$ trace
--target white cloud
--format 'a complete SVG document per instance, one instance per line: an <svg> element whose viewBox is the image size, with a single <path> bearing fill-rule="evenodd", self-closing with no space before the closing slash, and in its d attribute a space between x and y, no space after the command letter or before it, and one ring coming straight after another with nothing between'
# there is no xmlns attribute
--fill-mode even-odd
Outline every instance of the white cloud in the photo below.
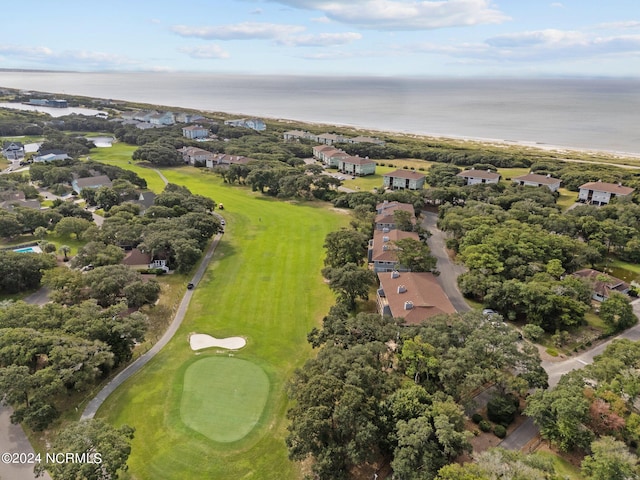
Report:
<svg viewBox="0 0 640 480"><path fill-rule="evenodd" d="M428 53L436 53L454 57L480 60L485 61L512 61L516 62L525 61L534 61L553 62L570 60L595 58L605 56L640 56L640 35L597 36L582 32L549 29L545 30L513 33L491 37L480 43L475 43L452 45L442 45L429 43L411 46L416 50Z"/></svg>
<svg viewBox="0 0 640 480"><path fill-rule="evenodd" d="M303 31L304 27L295 25L275 24L270 23L248 22L244 23L214 26L194 27L182 25L176 25L171 27L172 32L184 37L193 37L205 39L232 40L247 39L275 39L286 35Z"/></svg>
<svg viewBox="0 0 640 480"><path fill-rule="evenodd" d="M612 29L616 30L623 29L631 29L640 28L640 21L630 20L628 21L611 22L598 24L595 28L600 29Z"/></svg>
<svg viewBox="0 0 640 480"><path fill-rule="evenodd" d="M44 65L54 65L58 66L63 65L70 68L89 67L94 67L109 68L128 65L133 65L137 63L131 59L121 55L99 52L76 50L70 50L57 52L47 47L37 47L10 45L0 45L0 55L7 57L17 57L21 60L32 62L38 62Z"/></svg>
<svg viewBox="0 0 640 480"><path fill-rule="evenodd" d="M355 54L345 52L337 51L330 52L324 52L305 54L299 57L309 60L334 60L339 59L352 58Z"/></svg>
<svg viewBox="0 0 640 480"><path fill-rule="evenodd" d="M312 22L319 23L330 23L331 21L330 19L325 16L321 16L323 17L316 17L311 19Z"/></svg>
<svg viewBox="0 0 640 480"><path fill-rule="evenodd" d="M217 45L199 45L201 46L189 47L185 47L179 48L179 51L188 55L193 58L198 59L222 59L229 58L230 54Z"/></svg>
<svg viewBox="0 0 640 480"><path fill-rule="evenodd" d="M554 8L565 8L563 4L559 2L554 2L553 4L552 2L550 6Z"/></svg>
<svg viewBox="0 0 640 480"><path fill-rule="evenodd" d="M351 32L347 32L343 33L326 33L291 36L285 37L279 40L278 43L289 46L330 46L343 45L362 38L362 34Z"/></svg>
<svg viewBox="0 0 640 480"><path fill-rule="evenodd" d="M489 0L441 0L437 1L371 0L273 0L287 5L300 8L322 11L328 19L372 29L385 30L419 30L493 23L502 23L510 18L493 6Z"/></svg>

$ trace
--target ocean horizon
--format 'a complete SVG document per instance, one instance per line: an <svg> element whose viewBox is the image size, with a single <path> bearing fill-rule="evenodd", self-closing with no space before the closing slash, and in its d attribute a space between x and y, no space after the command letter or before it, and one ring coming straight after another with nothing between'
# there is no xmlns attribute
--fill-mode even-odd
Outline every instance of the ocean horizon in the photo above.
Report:
<svg viewBox="0 0 640 480"><path fill-rule="evenodd" d="M515 143L533 146L604 151L640 155L640 131L637 127L640 109L640 79L592 78L536 79L353 77L327 76L267 76L191 73L104 73L0 71L0 87L152 104L162 106L297 121L418 135Z"/></svg>

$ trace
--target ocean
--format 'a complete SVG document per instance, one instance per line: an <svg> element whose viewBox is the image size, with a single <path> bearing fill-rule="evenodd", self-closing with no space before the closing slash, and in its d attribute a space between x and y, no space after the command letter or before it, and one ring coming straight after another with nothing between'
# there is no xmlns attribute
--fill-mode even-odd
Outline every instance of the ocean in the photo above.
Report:
<svg viewBox="0 0 640 480"><path fill-rule="evenodd" d="M191 73L83 73L61 72L18 72L0 71L0 87L123 100L233 114L295 120L414 134L520 143L536 146L550 146L640 154L640 79L479 79L439 78L262 76Z"/></svg>

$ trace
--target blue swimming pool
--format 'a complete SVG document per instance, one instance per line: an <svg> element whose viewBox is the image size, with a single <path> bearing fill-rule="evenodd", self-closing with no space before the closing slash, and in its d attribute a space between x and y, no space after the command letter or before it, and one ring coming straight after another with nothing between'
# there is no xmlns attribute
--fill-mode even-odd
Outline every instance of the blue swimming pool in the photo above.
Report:
<svg viewBox="0 0 640 480"><path fill-rule="evenodd" d="M42 251L39 247L35 246L31 247L26 247L13 250L14 252L19 253L42 253Z"/></svg>

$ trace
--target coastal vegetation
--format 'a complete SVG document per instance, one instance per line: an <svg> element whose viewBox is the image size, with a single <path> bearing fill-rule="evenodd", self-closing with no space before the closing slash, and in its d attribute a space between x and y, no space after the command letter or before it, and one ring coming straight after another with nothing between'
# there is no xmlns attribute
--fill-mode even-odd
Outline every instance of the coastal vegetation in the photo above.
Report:
<svg viewBox="0 0 640 480"><path fill-rule="evenodd" d="M353 193L338 191L339 181L301 159L311 157L311 142L284 142L281 133L298 125L269 120L266 133L220 125L223 116L211 115L211 142L194 142L183 137L180 126L146 129L74 116L50 123L35 113L31 119L50 146L71 149L76 159L31 166L30 178L20 172L2 176L0 187L39 197L30 181L63 192L75 175L107 174L114 185L81 193L83 205L99 207L105 218L101 228L91 224L92 216L78 203L53 200L43 215L21 209L0 213L0 228L15 240L29 238L69 259L73 268L91 267L87 273L47 264L36 268L55 301L41 309L18 302L0 309L5 346L0 371L0 388L15 407L15 418L34 430L61 429L99 384L150 345L160 335L208 241L223 227L211 212L222 202L227 225L212 264L194 292L187 317L174 338L150 363L109 397L97 416L113 426L130 425L119 429L116 472L128 460L131 478L299 478L310 471L319 478L361 478L394 474L403 478L453 479L469 473L483 479L494 465L553 479L554 467L539 456L516 455L498 450L478 455L474 464L446 465L470 451L471 437L484 431L503 439L529 390L526 411L540 427L543 437L559 448L586 455L583 472L594 479L614 456L621 472L636 464L625 453L638 442L635 427L636 344L615 344L591 366L567 376L551 391L534 342L541 341L564 355L587 324L596 325L603 337L635 324L636 318L626 296L613 294L594 310L592 284L570 275L583 267L635 269L640 259L638 199L618 199L607 206L570 208L571 192L584 182L602 180L640 188L635 170L561 161L562 153L384 133L385 146L338 144L350 153L378 159L378 163L425 172L429 186L424 192L385 192L362 179L352 179ZM475 306L494 308L521 330L476 311L437 318L410 328L374 312L369 298L376 280L364 264L375 204L387 199L438 210L440 228L449 233L449 252L467 267L458 284ZM136 247L170 263L177 273L147 281L119 263L127 249ZM214 152L251 157L250 163L215 169L185 166L177 148L194 145ZM193 332L244 337L248 346L236 352L211 349L194 354L187 341ZM401 260L415 271L435 271L435 260L423 240L399 243ZM231 410L237 402L232 386L251 396L243 417L229 420L222 432L210 405L199 401L207 395ZM511 177L531 171L560 178L567 189L563 194L512 185ZM499 185L464 186L456 174L469 167L503 173ZM479 431L467 423L465 410L478 392L490 384L495 390L484 414L475 414ZM120 141L110 148L95 149L75 132L110 132ZM131 202L144 187L156 192L155 204L143 211ZM398 214L397 224L425 239L429 234ZM15 340L29 348L19 356L8 347ZM57 437L61 443L82 434L74 429ZM228 372L203 380L209 368ZM71 361L80 357L84 366L73 372Z"/></svg>

